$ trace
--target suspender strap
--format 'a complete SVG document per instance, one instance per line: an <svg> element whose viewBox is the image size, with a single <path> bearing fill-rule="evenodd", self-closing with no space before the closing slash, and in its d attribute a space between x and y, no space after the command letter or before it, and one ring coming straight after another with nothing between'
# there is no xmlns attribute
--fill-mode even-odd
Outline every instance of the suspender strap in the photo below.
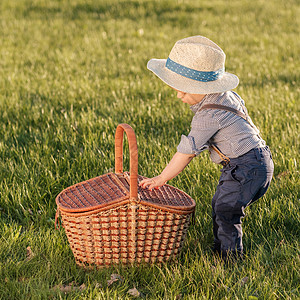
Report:
<svg viewBox="0 0 300 300"><path fill-rule="evenodd" d="M216 152L217 152L217 153L222 160L221 163L224 167L225 166L230 162L230 158L229 158L225 155L213 144L211 144L210 147L211 148Z"/></svg>
<svg viewBox="0 0 300 300"><path fill-rule="evenodd" d="M243 104L242 103L238 95L234 93L242 108L244 112L244 113L240 111L230 107L222 105L216 104L205 104L201 107L199 111L206 109L216 109L228 111L233 113L244 119L244 120L250 124L250 126L257 130L259 132L255 125L251 121L247 112L247 110ZM222 165L225 166L230 162L230 158L229 158L220 151L214 144L210 144L210 148L217 152L222 161L221 162Z"/></svg>
<svg viewBox="0 0 300 300"><path fill-rule="evenodd" d="M233 108L227 106L215 104L206 104L202 106L199 111L200 111L204 109L217 109L229 111L241 117L248 122L248 115L247 115L244 113Z"/></svg>

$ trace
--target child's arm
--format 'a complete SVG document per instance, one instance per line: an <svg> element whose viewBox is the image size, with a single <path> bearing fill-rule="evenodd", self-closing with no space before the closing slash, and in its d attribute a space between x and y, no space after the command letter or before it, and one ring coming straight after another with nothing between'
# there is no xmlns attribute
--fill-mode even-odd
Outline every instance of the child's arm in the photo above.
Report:
<svg viewBox="0 0 300 300"><path fill-rule="evenodd" d="M179 174L189 163L195 156L194 154L185 154L178 152L177 151L169 163L162 172L161 174L155 177L142 180L139 185L143 188L147 188L151 190L156 187L159 187L165 184L165 183L173 178Z"/></svg>

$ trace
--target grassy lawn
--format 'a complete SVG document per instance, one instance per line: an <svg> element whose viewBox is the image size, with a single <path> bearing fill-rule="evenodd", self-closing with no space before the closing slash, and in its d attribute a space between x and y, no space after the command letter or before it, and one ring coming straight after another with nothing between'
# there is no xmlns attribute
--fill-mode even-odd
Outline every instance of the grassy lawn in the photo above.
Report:
<svg viewBox="0 0 300 300"><path fill-rule="evenodd" d="M127 292L135 287L140 293L139 299L300 299L300 287L299 120L299 92L300 6L297 0L252 1L242 0L225 1L217 0L163 0L159 1L133 0L124 1L108 0L1 0L0 5L0 299L130 299L135 298ZM139 175L152 176L159 174L176 150L181 134L188 134L192 112L176 98L176 94L145 68L149 58L166 58L177 39L199 34L206 36L221 46L227 55L226 70L239 76L240 84L236 90L245 100L250 114L272 151L275 164L274 180L267 194L258 203L247 209L247 215L243 223L246 258L238 264L226 265L215 258L210 249L213 240L210 203L218 180L220 167L211 163L206 152L193 160L186 170L169 183L190 194L197 202L195 224L190 227L186 243L176 262L161 265L139 266L116 266L106 269L86 271L77 267L63 230L54 230L55 198L61 190L73 184L111 171L114 165L114 132L118 123L129 123L137 134L139 150ZM109 284L112 274L119 274L115 283ZM130 165L126 159L125 170Z"/></svg>

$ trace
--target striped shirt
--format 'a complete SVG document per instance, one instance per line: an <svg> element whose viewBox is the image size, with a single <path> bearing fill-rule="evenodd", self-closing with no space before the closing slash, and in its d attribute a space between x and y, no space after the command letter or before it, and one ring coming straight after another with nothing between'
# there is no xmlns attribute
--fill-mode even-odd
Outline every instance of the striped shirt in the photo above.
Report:
<svg viewBox="0 0 300 300"><path fill-rule="evenodd" d="M236 158L246 153L256 147L263 147L266 145L264 140L259 136L259 132L256 126L252 127L249 123L239 116L231 112L218 109L204 109L199 111L204 104L217 104L227 106L243 112L243 109L237 97L240 97L232 91L228 91L223 93L207 94L202 101L190 107L195 114L191 124L191 130L188 136L182 135L180 143L177 148L178 152L186 154L193 154L198 155L203 151L209 148L209 144L214 144L224 154L230 158ZM210 156L213 162L220 163L221 159L217 153L214 150L210 151ZM240 98L239 98L243 105L245 105L244 101Z"/></svg>

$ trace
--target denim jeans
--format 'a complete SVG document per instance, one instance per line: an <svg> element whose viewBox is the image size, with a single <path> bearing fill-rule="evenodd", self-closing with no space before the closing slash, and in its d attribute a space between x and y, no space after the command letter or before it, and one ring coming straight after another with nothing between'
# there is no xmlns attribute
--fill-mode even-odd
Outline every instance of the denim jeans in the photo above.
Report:
<svg viewBox="0 0 300 300"><path fill-rule="evenodd" d="M244 209L264 195L269 187L273 174L274 166L271 153L268 146L261 148L255 148L243 155L237 158L230 159L230 163L221 169L222 173L214 196L212 200L212 208L213 226L215 250L222 253L233 252L241 253L243 251L242 236L242 218L245 216Z"/></svg>

